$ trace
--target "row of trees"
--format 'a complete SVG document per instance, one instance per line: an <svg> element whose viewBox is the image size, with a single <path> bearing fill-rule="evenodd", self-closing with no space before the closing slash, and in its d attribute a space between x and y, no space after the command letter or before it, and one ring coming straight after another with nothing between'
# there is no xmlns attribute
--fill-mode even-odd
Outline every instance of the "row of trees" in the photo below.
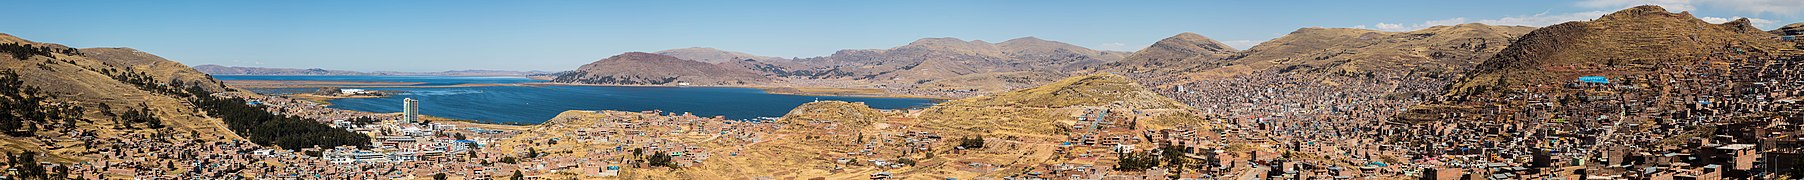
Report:
<svg viewBox="0 0 1804 180"><path fill-rule="evenodd" d="M1173 169L1181 169L1190 163L1184 155L1187 150L1173 146L1161 146L1155 153L1152 151L1130 152L1118 152L1119 160L1115 170L1124 171L1139 171L1163 165Z"/></svg>
<svg viewBox="0 0 1804 180"><path fill-rule="evenodd" d="M118 70L111 68L104 68L96 70L120 82L132 85L138 89L158 94L173 95L180 97L188 97L194 95L195 92L184 92L179 87L188 87L188 84L200 84L198 83L184 83L183 81L173 80L167 83L160 82L150 75L143 72L138 72L128 67L124 70Z"/></svg>
<svg viewBox="0 0 1804 180"><path fill-rule="evenodd" d="M366 148L370 146L370 138L365 135L338 128L334 128L314 120L293 116L278 115L264 110L260 105L253 105L242 99L210 96L211 93L197 86L190 86L187 91L195 95L189 100L198 108L204 110L213 117L222 118L229 129L241 136L249 139L254 143L267 146L272 145L293 149L313 147L327 148L341 146L355 146L361 148Z"/></svg>
<svg viewBox="0 0 1804 180"><path fill-rule="evenodd" d="M76 48L56 48L48 46L38 46L31 44L9 43L5 43L0 45L0 53L8 54L18 60L25 60L33 56L43 56L50 57L54 54L76 55L80 53Z"/></svg>
<svg viewBox="0 0 1804 180"><path fill-rule="evenodd" d="M123 125L125 129L135 129L134 124L146 124L146 127L152 129L160 129L165 127L160 118L156 117L149 108L147 104L140 103L140 108L128 110L127 111L116 116L116 120L119 124Z"/></svg>

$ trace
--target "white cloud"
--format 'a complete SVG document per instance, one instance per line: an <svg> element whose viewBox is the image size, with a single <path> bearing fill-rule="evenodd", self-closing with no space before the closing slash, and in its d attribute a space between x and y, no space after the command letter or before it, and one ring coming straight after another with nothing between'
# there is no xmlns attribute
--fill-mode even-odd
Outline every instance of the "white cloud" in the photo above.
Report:
<svg viewBox="0 0 1804 180"><path fill-rule="evenodd" d="M1392 31L1406 31L1411 29L1405 29L1402 24L1379 23L1375 24L1377 30Z"/></svg>
<svg viewBox="0 0 1804 180"><path fill-rule="evenodd" d="M1624 8L1632 6L1645 5L1659 5L1671 11L1696 11L1698 6L1705 6L1723 8L1743 12L1761 14L1768 13L1786 15L1797 15L1804 14L1804 1L1798 0L1704 0L1700 1L1686 0L1585 0L1577 3L1578 6L1592 8Z"/></svg>
<svg viewBox="0 0 1804 180"><path fill-rule="evenodd" d="M1236 49L1243 50L1249 49L1258 44L1265 41L1253 40L1228 40L1226 41L1222 41L1220 42Z"/></svg>
<svg viewBox="0 0 1804 180"><path fill-rule="evenodd" d="M1769 13L1787 15L1797 15L1804 14L1804 1L1796 0L1721 0L1719 1L1711 1L1706 4L1713 6L1719 6L1744 12L1759 13Z"/></svg>
<svg viewBox="0 0 1804 180"><path fill-rule="evenodd" d="M1700 17L1699 19L1710 23L1714 23L1719 24L1731 21L1737 19L1743 18L1745 17L1736 16L1728 18L1714 17ZM1777 24L1777 22L1772 20L1756 18L1748 18L1751 24L1757 27L1766 27Z"/></svg>
<svg viewBox="0 0 1804 180"><path fill-rule="evenodd" d="M1134 49L1124 43L1114 42L1116 43L1104 43L1097 46L1099 50L1120 51L1137 51L1137 49Z"/></svg>

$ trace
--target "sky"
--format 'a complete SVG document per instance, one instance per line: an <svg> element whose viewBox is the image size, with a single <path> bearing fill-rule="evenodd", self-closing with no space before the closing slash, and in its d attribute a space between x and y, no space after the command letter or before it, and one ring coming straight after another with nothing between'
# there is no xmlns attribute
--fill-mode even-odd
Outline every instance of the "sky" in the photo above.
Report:
<svg viewBox="0 0 1804 180"><path fill-rule="evenodd" d="M1722 22L1745 16L1765 30L1804 20L1804 0L1575 0L1446 1L1440 0L1360 1L1324 0L1268 1L1225 0L1221 1L1024 1L688 1L684 0L638 1L321 1L14 1L5 3L7 20L0 23L0 32L32 40L81 47L131 47L190 65L213 64L235 66L336 69L366 71L436 71L473 69L562 71L627 51L647 52L686 47L708 47L767 56L790 57L825 56L842 49L881 49L904 45L919 38L946 37L994 42L1029 36L1103 50L1135 51L1161 39L1184 32L1196 32L1241 50L1305 27L1343 27L1399 31L1463 23L1538 26L1590 19L1634 5L1655 4L1672 11L1688 11L1707 21Z"/></svg>

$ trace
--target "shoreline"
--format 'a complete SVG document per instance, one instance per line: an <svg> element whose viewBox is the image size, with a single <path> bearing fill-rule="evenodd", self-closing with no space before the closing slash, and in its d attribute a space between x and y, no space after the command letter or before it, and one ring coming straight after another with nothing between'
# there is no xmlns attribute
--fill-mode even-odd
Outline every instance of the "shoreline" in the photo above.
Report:
<svg viewBox="0 0 1804 180"><path fill-rule="evenodd" d="M748 88L761 90L768 94L812 96L831 96L854 97L881 98L908 98L938 100L951 100L955 98L891 93L880 89L858 88L818 87L763 86L753 85L690 85L686 86L666 85L638 85L616 84L586 84L564 83L538 82L534 83L520 83L521 85L532 86L592 86L615 87L664 87L677 88L688 87L711 88ZM859 91L877 91L875 92L861 92Z"/></svg>
<svg viewBox="0 0 1804 180"><path fill-rule="evenodd" d="M417 86L426 82L348 81L306 80L221 80L226 84L236 88L263 88L267 89L282 88L322 88L326 87L347 88L442 88L465 87L512 86L600 86L623 87L714 87L759 89L769 94L811 96L832 96L878 98L909 98L939 100L949 100L957 98L896 93L881 89L863 88L821 87L806 87L775 85L648 85L616 84L587 84L543 82L532 82L499 84L493 83ZM228 75L232 76L441 76L464 77L519 77L538 80L549 80L544 76L485 75ZM336 98L326 98L327 100Z"/></svg>
<svg viewBox="0 0 1804 180"><path fill-rule="evenodd" d="M281 80L232 80L224 82L234 88L254 89L259 88L320 88L327 87L350 88L443 88L466 87L509 86L583 86L628 87L681 88L687 87L708 88L746 88L757 89L769 94L785 95L818 96L860 97L875 98L904 98L927 99L933 101L943 101L953 99L951 98L890 93L881 89L861 88L764 86L727 86L705 85L680 86L668 85L630 85L608 84L585 84L541 82L502 84L489 83L423 86L411 86L411 84L424 84L420 82L387 82L353 81ZM532 124L501 122L494 122L421 115L421 119L455 124L461 126L470 126L490 128L524 129L539 125L544 123ZM328 96L305 93L294 93L292 94L263 94L267 96L278 96L312 102L328 106L332 105L331 100L346 98L380 98L388 96ZM391 113L356 111L375 114L397 114ZM300 82L300 84L281 84L284 82ZM614 111L612 110L593 110L597 111ZM242 82L253 82L248 85ZM340 109L349 111L357 110Z"/></svg>
<svg viewBox="0 0 1804 180"><path fill-rule="evenodd" d="M418 76L425 77L438 76L461 77L518 77L531 78L531 75L427 75L423 74L419 75L391 75L377 74L355 75L332 75L310 74L207 74L214 76Z"/></svg>
<svg viewBox="0 0 1804 180"><path fill-rule="evenodd" d="M328 87L345 88L444 88L467 87L516 86L589 86L612 87L662 87L677 88L688 87L711 88L745 88L758 89L770 94L786 95L819 96L863 97L872 98L907 98L941 100L950 100L956 98L891 93L881 89L859 88L813 87L767 86L733 86L699 85L682 86L666 85L636 85L614 84L585 84L540 82L507 84L485 83L446 85L418 86L414 84L425 84L420 82L379 82L357 81L326 81L304 80L289 81L277 80L232 80L223 82L233 87L251 89L260 88L264 89L287 88L301 88L312 89ZM278 82L298 82L301 84L284 84Z"/></svg>

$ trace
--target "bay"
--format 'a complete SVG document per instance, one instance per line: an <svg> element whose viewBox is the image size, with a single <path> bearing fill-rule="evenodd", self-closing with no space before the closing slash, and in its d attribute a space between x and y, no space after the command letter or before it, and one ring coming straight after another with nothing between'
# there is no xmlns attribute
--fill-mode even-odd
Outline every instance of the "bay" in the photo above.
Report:
<svg viewBox="0 0 1804 180"><path fill-rule="evenodd" d="M261 76L254 80L372 81L403 82L423 82L438 84L430 87L372 87L360 89L394 92L389 96L377 98L345 98L329 100L331 108L384 113L400 112L403 98L419 99L422 115L500 123L538 124L566 110L601 110L638 111L659 110L678 113L687 112L703 117L722 116L729 119L753 119L761 117L780 117L795 107L808 102L829 100L861 102L878 109L903 109L929 106L936 102L932 99L793 95L773 94L754 88L718 87L649 87L603 86L528 85L476 86L441 86L448 84L493 84L497 82L518 81L509 83L537 82L526 78L488 77L481 78L465 77L413 76L402 78L386 76L349 77L343 76L289 76L285 77ZM260 93L275 94L309 92L304 88L283 88L279 89L251 89ZM246 77L215 76L221 80L242 79Z"/></svg>

